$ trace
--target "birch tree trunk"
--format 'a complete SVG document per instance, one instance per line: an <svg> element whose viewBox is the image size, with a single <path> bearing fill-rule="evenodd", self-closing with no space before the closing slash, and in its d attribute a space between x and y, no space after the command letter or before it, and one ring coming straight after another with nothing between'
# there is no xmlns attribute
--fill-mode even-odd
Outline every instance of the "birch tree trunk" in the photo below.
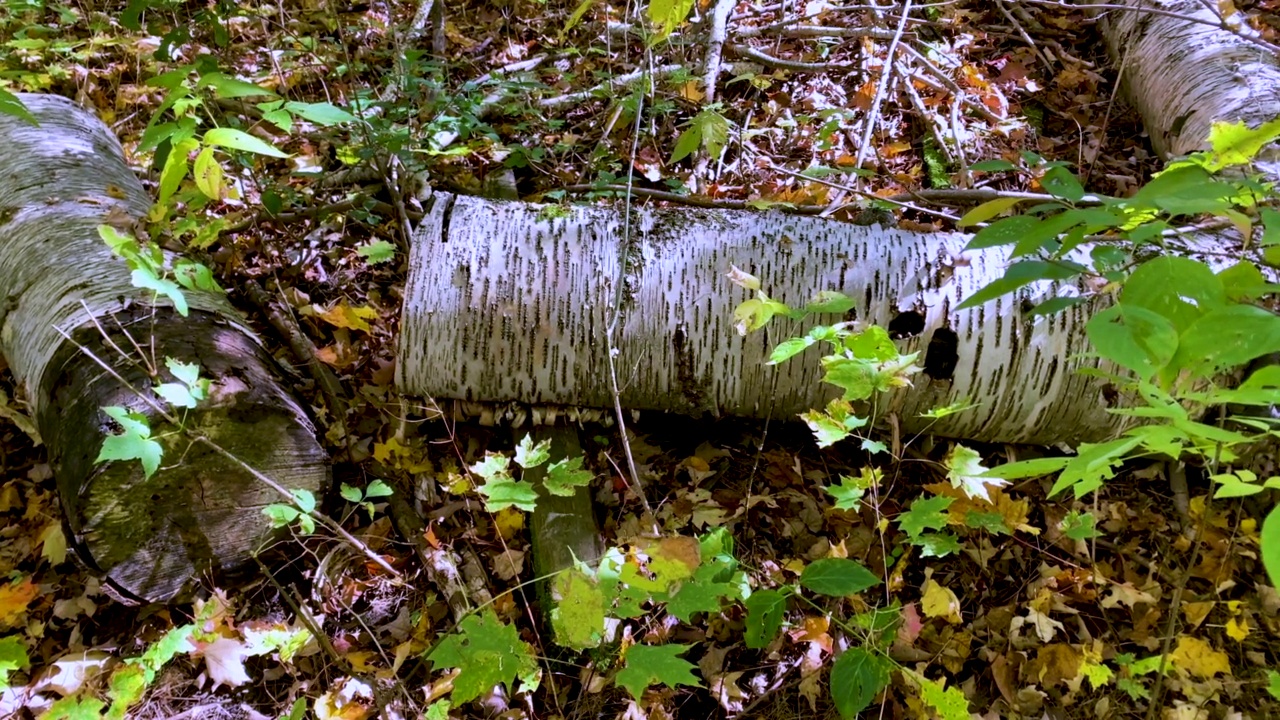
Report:
<svg viewBox="0 0 1280 720"><path fill-rule="evenodd" d="M1080 357L1088 349L1083 325L1090 308L1080 306L1051 317L1030 317L1024 310L1062 289L1047 281L967 311L953 309L963 299L1004 272L1006 253L1000 250L961 254L968 237L950 233L923 234L783 214L682 209L636 211L631 227L634 242L620 271L624 218L621 210L592 207L553 208L436 193L413 241L401 326L397 382L405 393L468 401L605 408L612 407L605 336L619 292L623 311L617 338L621 404L629 409L784 418L825 404L836 392L821 384L817 349L776 368L765 364L773 347L789 335L806 332L810 324L775 323L770 332L739 337L732 327L731 312L748 294L724 276L735 265L759 277L769 295L799 308L818 290L841 290L857 302L849 317L887 327L900 338L903 352L920 351L924 370L913 387L891 395L878 412L896 414L902 430L989 441L1048 443L1096 440L1112 433L1123 420L1108 414L1099 383L1076 372L1098 362ZM920 417L926 410L963 401L979 403L977 408L935 421ZM817 317L826 324L846 318Z"/></svg>
<svg viewBox="0 0 1280 720"><path fill-rule="evenodd" d="M1154 148L1167 160L1206 148L1212 123L1245 121L1251 128L1280 117L1280 60L1263 48L1218 26L1223 22L1213 9L1220 5L1191 0L1120 0L1119 4L1134 10L1108 10L1103 28L1114 64L1124 69L1122 79L1129 98L1140 113ZM1271 182L1280 179L1280 145L1272 144L1259 155L1257 166ZM1140 8L1155 8L1174 16L1142 12ZM1247 24L1241 24L1241 32L1253 33Z"/></svg>
<svg viewBox="0 0 1280 720"><path fill-rule="evenodd" d="M187 416L186 425L287 487L319 492L328 481L326 458L305 411L278 383L273 361L221 295L186 291L191 313L184 319L165 302L131 285L129 269L99 239L98 225L126 226L146 214L151 201L125 161L120 144L96 117L62 97L23 94L19 96L40 122L37 128L9 116L0 116L0 253L0 350L28 399L54 469L68 527L86 561L105 574L118 591L142 600L163 601L174 597L187 580L244 563L270 536L260 508L282 499L229 461L163 426L152 407L98 365L101 360L143 393L157 383L174 381L163 368L167 357L201 366L201 375L212 380L211 396ZM148 480L136 461L94 464L106 435L116 431L103 406L122 406L150 417L154 437L165 436L162 467ZM142 353L161 376L152 378L138 361Z"/></svg>

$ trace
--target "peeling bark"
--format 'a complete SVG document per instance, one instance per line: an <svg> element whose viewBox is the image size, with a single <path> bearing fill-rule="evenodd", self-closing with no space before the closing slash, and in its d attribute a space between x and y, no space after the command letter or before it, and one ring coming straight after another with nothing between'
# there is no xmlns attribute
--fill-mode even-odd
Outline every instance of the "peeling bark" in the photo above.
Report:
<svg viewBox="0 0 1280 720"><path fill-rule="evenodd" d="M144 216L151 202L126 163L119 143L97 118L63 97L20 95L40 123L37 128L9 116L0 120L0 263L0 350L31 404L54 469L68 527L83 558L126 596L147 601L169 601L191 578L240 566L271 536L260 508L281 498L235 466L163 426L152 407L98 365L95 356L144 393L171 376L151 377L125 354L143 352L162 369L166 357L200 364L202 376L212 379L211 397L186 416L187 425L287 487L320 492L328 482L326 458L304 409L279 386L274 363L223 296L187 291L191 312L187 319L132 285L126 263L112 255L97 234L99 224L123 225ZM154 437L165 436L162 468L147 480L137 462L93 463L113 425L100 407L120 405L150 417Z"/></svg>
<svg viewBox="0 0 1280 720"><path fill-rule="evenodd" d="M816 350L776 368L765 365L774 344L810 326L775 322L769 332L740 337L732 329L731 312L748 294L724 278L732 264L758 276L768 294L798 308L818 290L839 289L857 301L849 317L886 327L900 337L903 352L921 351L924 370L913 388L894 393L879 411L897 413L903 429L978 440L1047 443L1095 440L1112 434L1124 420L1108 414L1099 383L1076 372L1099 363L1079 357L1087 348L1083 324L1090 310L1080 306L1048 318L1031 318L1024 310L1064 288L1046 281L969 311L954 311L959 301L1003 274L1007 253L1001 249L960 254L969 237L951 233L924 234L773 213L681 209L637 211L632 223L634 242L625 273L619 272L623 211L596 207L557 208L436 194L414 239L402 318L397 379L402 391L444 399L560 406L611 407L604 336L619 283L624 283L618 362L623 406L629 409L784 418L824 404L835 392L822 384ZM981 407L935 421L920 418L923 411L961 401L977 401ZM829 323L845 319L827 316L813 321Z"/></svg>

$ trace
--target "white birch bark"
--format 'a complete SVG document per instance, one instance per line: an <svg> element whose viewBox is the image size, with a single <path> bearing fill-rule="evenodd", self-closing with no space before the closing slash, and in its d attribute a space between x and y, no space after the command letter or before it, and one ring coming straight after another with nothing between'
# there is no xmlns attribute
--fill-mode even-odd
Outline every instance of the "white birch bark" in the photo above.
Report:
<svg viewBox="0 0 1280 720"><path fill-rule="evenodd" d="M1206 148L1212 123L1220 121L1245 121L1251 128L1280 117L1280 61L1265 49L1237 35L1217 27L1172 16L1135 11L1110 10L1103 25L1113 63L1124 68L1123 81L1127 94L1141 115L1155 150L1168 159ZM1220 18L1200 0L1119 0L1118 5L1152 8L1217 24ZM1280 177L1280 150L1274 143L1259 156L1258 168L1274 180ZM1240 31L1253 32L1245 23Z"/></svg>
<svg viewBox="0 0 1280 720"><path fill-rule="evenodd" d="M740 337L732 328L731 312L750 295L725 279L733 264L759 277L769 295L799 308L818 290L840 290L856 300L856 320L911 331L899 344L904 352L920 351L925 369L912 388L894 394L879 410L895 413L905 431L991 441L1055 443L1095 440L1113 432L1121 420L1107 413L1100 384L1076 371L1098 363L1080 356L1088 348L1082 325L1089 312L1082 306L1051 317L1030 318L1023 310L1062 289L1043 282L974 309L955 311L956 304L1004 272L1005 251L979 251L960 259L967 236L949 233L922 234L783 214L680 209L638 211L632 226L635 242L626 274L620 272L623 211L592 207L561 208L436 194L414 238L402 316L397 380L403 392L443 399L536 405L612 407L604 335L621 281L624 315L618 336L622 405L629 409L784 418L824 404L835 392L821 383L817 349L777 368L764 365L774 345L810 326L775 322L770 332ZM926 410L962 401L978 402L980 407L934 422L919 417ZM827 324L843 318L816 318Z"/></svg>
<svg viewBox="0 0 1280 720"><path fill-rule="evenodd" d="M126 164L119 142L96 117L62 97L20 94L40 125L0 115L0 296L0 350L30 403L56 475L67 524L86 562L102 571L118 590L143 600L168 600L192 577L241 564L269 537L261 508L281 499L240 469L171 435L161 469L146 480L137 462L94 463L106 435L115 432L101 406L120 405L150 416L154 436L165 430L152 408L75 347L80 343L143 392L172 377L153 378L120 354L134 351L134 340L163 369L165 357L198 364L213 384L210 398L187 417L189 425L288 487L319 491L328 480L324 454L303 409L277 385L271 359L221 295L186 291L192 313L184 319L149 292L133 288L125 262L113 256L98 235L98 225L126 226L147 213L149 198Z"/></svg>

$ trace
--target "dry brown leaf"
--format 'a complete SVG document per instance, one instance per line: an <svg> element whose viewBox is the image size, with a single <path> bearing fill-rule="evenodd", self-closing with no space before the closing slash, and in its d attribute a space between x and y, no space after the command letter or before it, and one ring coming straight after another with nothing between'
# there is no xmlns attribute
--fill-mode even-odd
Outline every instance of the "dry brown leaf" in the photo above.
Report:
<svg viewBox="0 0 1280 720"><path fill-rule="evenodd" d="M1084 658L1080 651L1067 643L1055 643L1041 647L1035 658L1025 666L1024 679L1046 688L1076 678L1079 673Z"/></svg>

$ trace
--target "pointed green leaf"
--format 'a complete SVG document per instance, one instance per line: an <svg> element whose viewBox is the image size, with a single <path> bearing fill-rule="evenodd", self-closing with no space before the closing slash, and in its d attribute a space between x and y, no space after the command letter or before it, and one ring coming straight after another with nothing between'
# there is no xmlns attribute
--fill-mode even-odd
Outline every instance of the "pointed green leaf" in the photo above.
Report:
<svg viewBox="0 0 1280 720"><path fill-rule="evenodd" d="M744 602L747 612L745 636L745 642L748 648L759 649L766 647L772 640L780 629L787 596L776 590L769 589L753 592Z"/></svg>
<svg viewBox="0 0 1280 720"><path fill-rule="evenodd" d="M802 572L799 582L805 588L823 595L841 597L859 593L880 583L880 579L863 565L847 558L827 558L813 562Z"/></svg>
<svg viewBox="0 0 1280 720"><path fill-rule="evenodd" d="M850 720L869 706L879 692L888 685L893 663L880 655L855 647L844 652L836 660L831 669L830 680L832 699L841 717Z"/></svg>
<svg viewBox="0 0 1280 720"><path fill-rule="evenodd" d="M285 158L289 156L263 140L236 129L230 128L214 128L207 131L203 138L204 143L209 146L222 147L278 158Z"/></svg>

